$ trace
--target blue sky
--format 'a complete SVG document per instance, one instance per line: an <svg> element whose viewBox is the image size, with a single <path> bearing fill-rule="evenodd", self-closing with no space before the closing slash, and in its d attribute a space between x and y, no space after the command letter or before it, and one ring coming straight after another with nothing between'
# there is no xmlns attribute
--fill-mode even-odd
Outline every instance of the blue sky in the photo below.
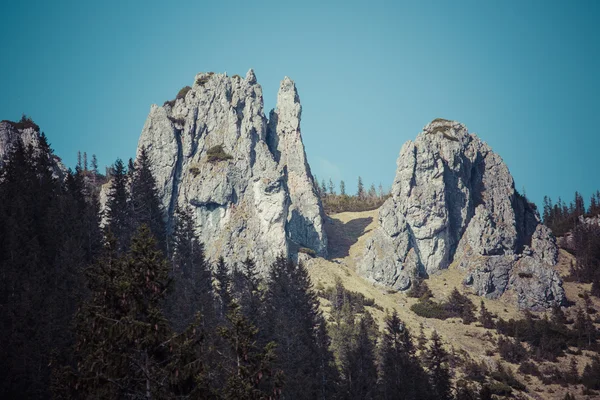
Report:
<svg viewBox="0 0 600 400"><path fill-rule="evenodd" d="M506 161L520 191L524 187L529 198L540 204L544 195L570 199L576 189L586 196L600 188L597 172L600 141L597 118L600 104L600 1L386 1L295 1L174 2L175 7L164 1L36 2L22 0L0 4L0 47L3 56L0 65L0 119L18 119L23 112L32 116L49 137L54 150L70 166L74 166L78 150L97 154L101 166L134 156L138 138L151 104L172 99L181 87L192 83L196 72L212 71L243 75L252 67L263 87L266 111L274 107L280 80L287 75L296 81L303 107L302 132L312 171L320 178L344 179L350 192L356 189L357 175L367 183L391 185L400 148L405 141L413 139L426 123L438 117L461 121L493 147Z"/></svg>

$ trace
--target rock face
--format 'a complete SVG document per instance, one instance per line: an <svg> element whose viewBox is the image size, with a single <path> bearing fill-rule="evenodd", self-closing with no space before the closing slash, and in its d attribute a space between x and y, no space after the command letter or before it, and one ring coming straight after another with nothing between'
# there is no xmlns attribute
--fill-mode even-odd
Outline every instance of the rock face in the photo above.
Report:
<svg viewBox="0 0 600 400"><path fill-rule="evenodd" d="M176 207L192 207L198 233L205 244L208 258L213 260L223 255L228 262L241 261L250 255L263 270L281 253L294 255L299 247L311 248L321 255L326 255L327 241L323 226L322 206L314 188L313 179L306 158L300 132L301 107L294 83L287 76L281 83L277 106L268 122L264 114L262 88L257 82L254 73L251 69L244 78L237 76L229 77L224 74L201 73L196 76L192 87L183 89L174 101L165 103L162 107L152 106L139 140L138 151L144 146L147 150L167 214L167 224L171 225Z"/></svg>
<svg viewBox="0 0 600 400"><path fill-rule="evenodd" d="M3 167L6 158L10 153L19 140L25 147L31 145L36 150L39 146L40 134L39 127L30 120L18 122L7 121L5 120L0 122L0 168ZM52 171L55 178L61 179L66 176L66 170L59 157L53 155L52 166Z"/></svg>
<svg viewBox="0 0 600 400"><path fill-rule="evenodd" d="M515 292L520 306L528 308L542 308L565 301L560 276L551 267L557 263L558 252L554 238L548 228L541 224L535 207L515 191L513 179L501 158L460 123L444 120L434 120L419 134L414 142L409 141L402 148L397 163L397 173L392 188L392 197L385 202L379 213L380 226L367 244L364 257L359 267L360 272L368 278L400 290L408 289L413 276L432 274L447 267L454 262L466 272L465 283L472 286L476 293L495 299L510 289Z"/></svg>

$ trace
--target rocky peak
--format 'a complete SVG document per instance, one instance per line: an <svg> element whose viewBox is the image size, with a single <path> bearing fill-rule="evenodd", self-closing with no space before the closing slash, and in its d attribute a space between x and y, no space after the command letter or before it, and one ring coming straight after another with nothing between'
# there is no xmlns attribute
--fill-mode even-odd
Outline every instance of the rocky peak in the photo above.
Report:
<svg viewBox="0 0 600 400"><path fill-rule="evenodd" d="M289 78L283 80L276 110L271 113L273 120L267 121L264 111L262 88L257 82L254 72L250 69L244 79L237 75L230 77L225 74L198 73L192 86L182 89L175 100L167 102L161 107L152 106L138 143L138 151L144 146L147 150L170 226L176 206L192 208L198 232L206 247L207 256L212 260L222 255L231 261L240 261L250 255L264 268L279 254L292 254L300 247L308 247L323 255L326 244L320 202L313 188L313 179L308 166L300 133L300 105L295 86ZM293 93L290 99L285 88L291 89Z"/></svg>
<svg viewBox="0 0 600 400"><path fill-rule="evenodd" d="M465 126L457 122L438 119L426 125L414 142L409 141L402 148L397 163L397 172L392 188L392 197L385 202L379 213L380 228L376 231L367 245L363 262L360 267L362 273L369 278L401 290L408 289L415 274L428 275L449 267L453 262L465 270L466 280L478 294L496 298L512 288L517 294L519 304L524 307L541 308L564 300L564 294L558 274L550 267L556 263L558 253L554 238L548 228L542 225L535 207L514 189L514 181L502 159L475 135L469 133ZM522 269L528 272L519 274Z"/></svg>
<svg viewBox="0 0 600 400"><path fill-rule="evenodd" d="M285 176L291 202L288 214L288 236L294 245L314 249L320 256L326 256L327 250L327 240L323 224L324 215L320 199L315 190L314 180L305 154L300 127L302 109L296 86L290 78L285 77L281 83L278 95L276 108L271 111L267 131L267 142L281 172Z"/></svg>
<svg viewBox="0 0 600 400"><path fill-rule="evenodd" d="M40 133L40 129L38 125L34 123L31 119L24 117L19 121L15 122L6 120L0 121L0 169L4 164L5 160L19 140L24 147L31 145L35 149L39 148ZM62 179L66 176L66 169L59 157L53 155L52 164L52 171L55 178Z"/></svg>

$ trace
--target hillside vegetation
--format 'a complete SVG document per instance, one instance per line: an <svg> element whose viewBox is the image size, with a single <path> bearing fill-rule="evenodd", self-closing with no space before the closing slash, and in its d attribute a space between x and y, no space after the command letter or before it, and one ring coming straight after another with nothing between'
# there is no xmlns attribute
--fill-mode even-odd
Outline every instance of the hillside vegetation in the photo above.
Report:
<svg viewBox="0 0 600 400"><path fill-rule="evenodd" d="M595 393L581 383L587 366L589 375L598 350L584 343L579 347L571 342L557 358L535 354L535 348L531 343L523 342L509 335L507 326L512 326L509 321L528 321L537 326L547 320L555 320L558 316L551 310L545 313L530 313L519 310L508 294L498 300L491 300L474 295L463 285L464 273L455 265L424 280L434 303L447 303L456 289L473 303L476 320L466 325L461 317L450 317L442 319L420 317L412 309L424 299L412 297L407 293L399 293L369 282L357 274L356 267L369 235L377 226L378 210L362 212L348 212L330 215L327 222L331 259L314 258L307 261L308 270L315 287L319 289L321 308L329 322L333 321L332 313L333 305L327 294L341 284L347 291L362 295L364 307L383 329L386 316L395 311L411 332L418 346L419 337L430 337L434 331L438 333L450 356L454 382L460 387L463 380L488 385L499 395L504 390L515 398L540 399L563 399L568 394L581 398L597 398ZM591 321L596 330L600 321L594 317L595 310L600 308L600 300L588 295L592 285L570 281L563 284L571 305L560 310L569 329L576 330L578 322ZM561 249L557 268L563 277L569 275L575 257ZM581 316L582 309L586 316L592 315L591 319ZM588 387L595 385L587 380Z"/></svg>

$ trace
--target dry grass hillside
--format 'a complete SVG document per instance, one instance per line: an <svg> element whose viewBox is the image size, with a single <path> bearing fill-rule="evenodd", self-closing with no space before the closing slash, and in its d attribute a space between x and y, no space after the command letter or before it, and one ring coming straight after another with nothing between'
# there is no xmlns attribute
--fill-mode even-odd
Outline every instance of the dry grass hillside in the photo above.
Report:
<svg viewBox="0 0 600 400"><path fill-rule="evenodd" d="M378 210L360 212L346 212L332 215L328 218L327 225L330 247L330 259L317 258L311 259L306 262L314 287L323 289L334 285L336 278L340 278L344 286L349 290L361 293L368 298L374 299L376 306L367 308L381 325L386 313L395 310L406 324L414 337L418 336L420 324L424 326L425 334L429 337L434 329L440 334L448 350L454 353L463 360L471 359L477 362L483 362L493 369L501 359L497 351L496 341L499 335L496 331L483 328L478 322L465 326L459 318L443 320L423 318L416 315L409 307L418 300L409 297L404 293L396 293L363 278L356 273L356 266L367 238L378 225ZM469 297L477 307L476 316L479 309L480 301L483 300L487 309L505 320L522 318L522 314L509 299L489 300L472 294L462 285L463 273L453 265L448 269L430 277L427 282L436 300L445 300L455 286ZM517 370L518 365L501 361L512 369L518 379L527 386L527 393L518 392L517 396L526 399L562 399L567 392L566 388L556 385L543 384L537 377L521 375ZM580 296L591 285L565 282L564 286L568 297L576 305L564 309L567 316L571 317L578 305L583 305L584 300ZM585 352L580 355L569 355L560 358L555 365L562 369L568 368L572 358L576 358L580 374L589 360L589 354ZM572 256L561 249L559 268L563 276L567 276ZM595 398L582 394L583 386L579 385L568 390L578 398ZM321 299L322 309L327 318L329 312L329 302L325 299ZM458 367L455 371L455 378L462 377L462 371ZM594 297L594 307L599 308L600 304Z"/></svg>

